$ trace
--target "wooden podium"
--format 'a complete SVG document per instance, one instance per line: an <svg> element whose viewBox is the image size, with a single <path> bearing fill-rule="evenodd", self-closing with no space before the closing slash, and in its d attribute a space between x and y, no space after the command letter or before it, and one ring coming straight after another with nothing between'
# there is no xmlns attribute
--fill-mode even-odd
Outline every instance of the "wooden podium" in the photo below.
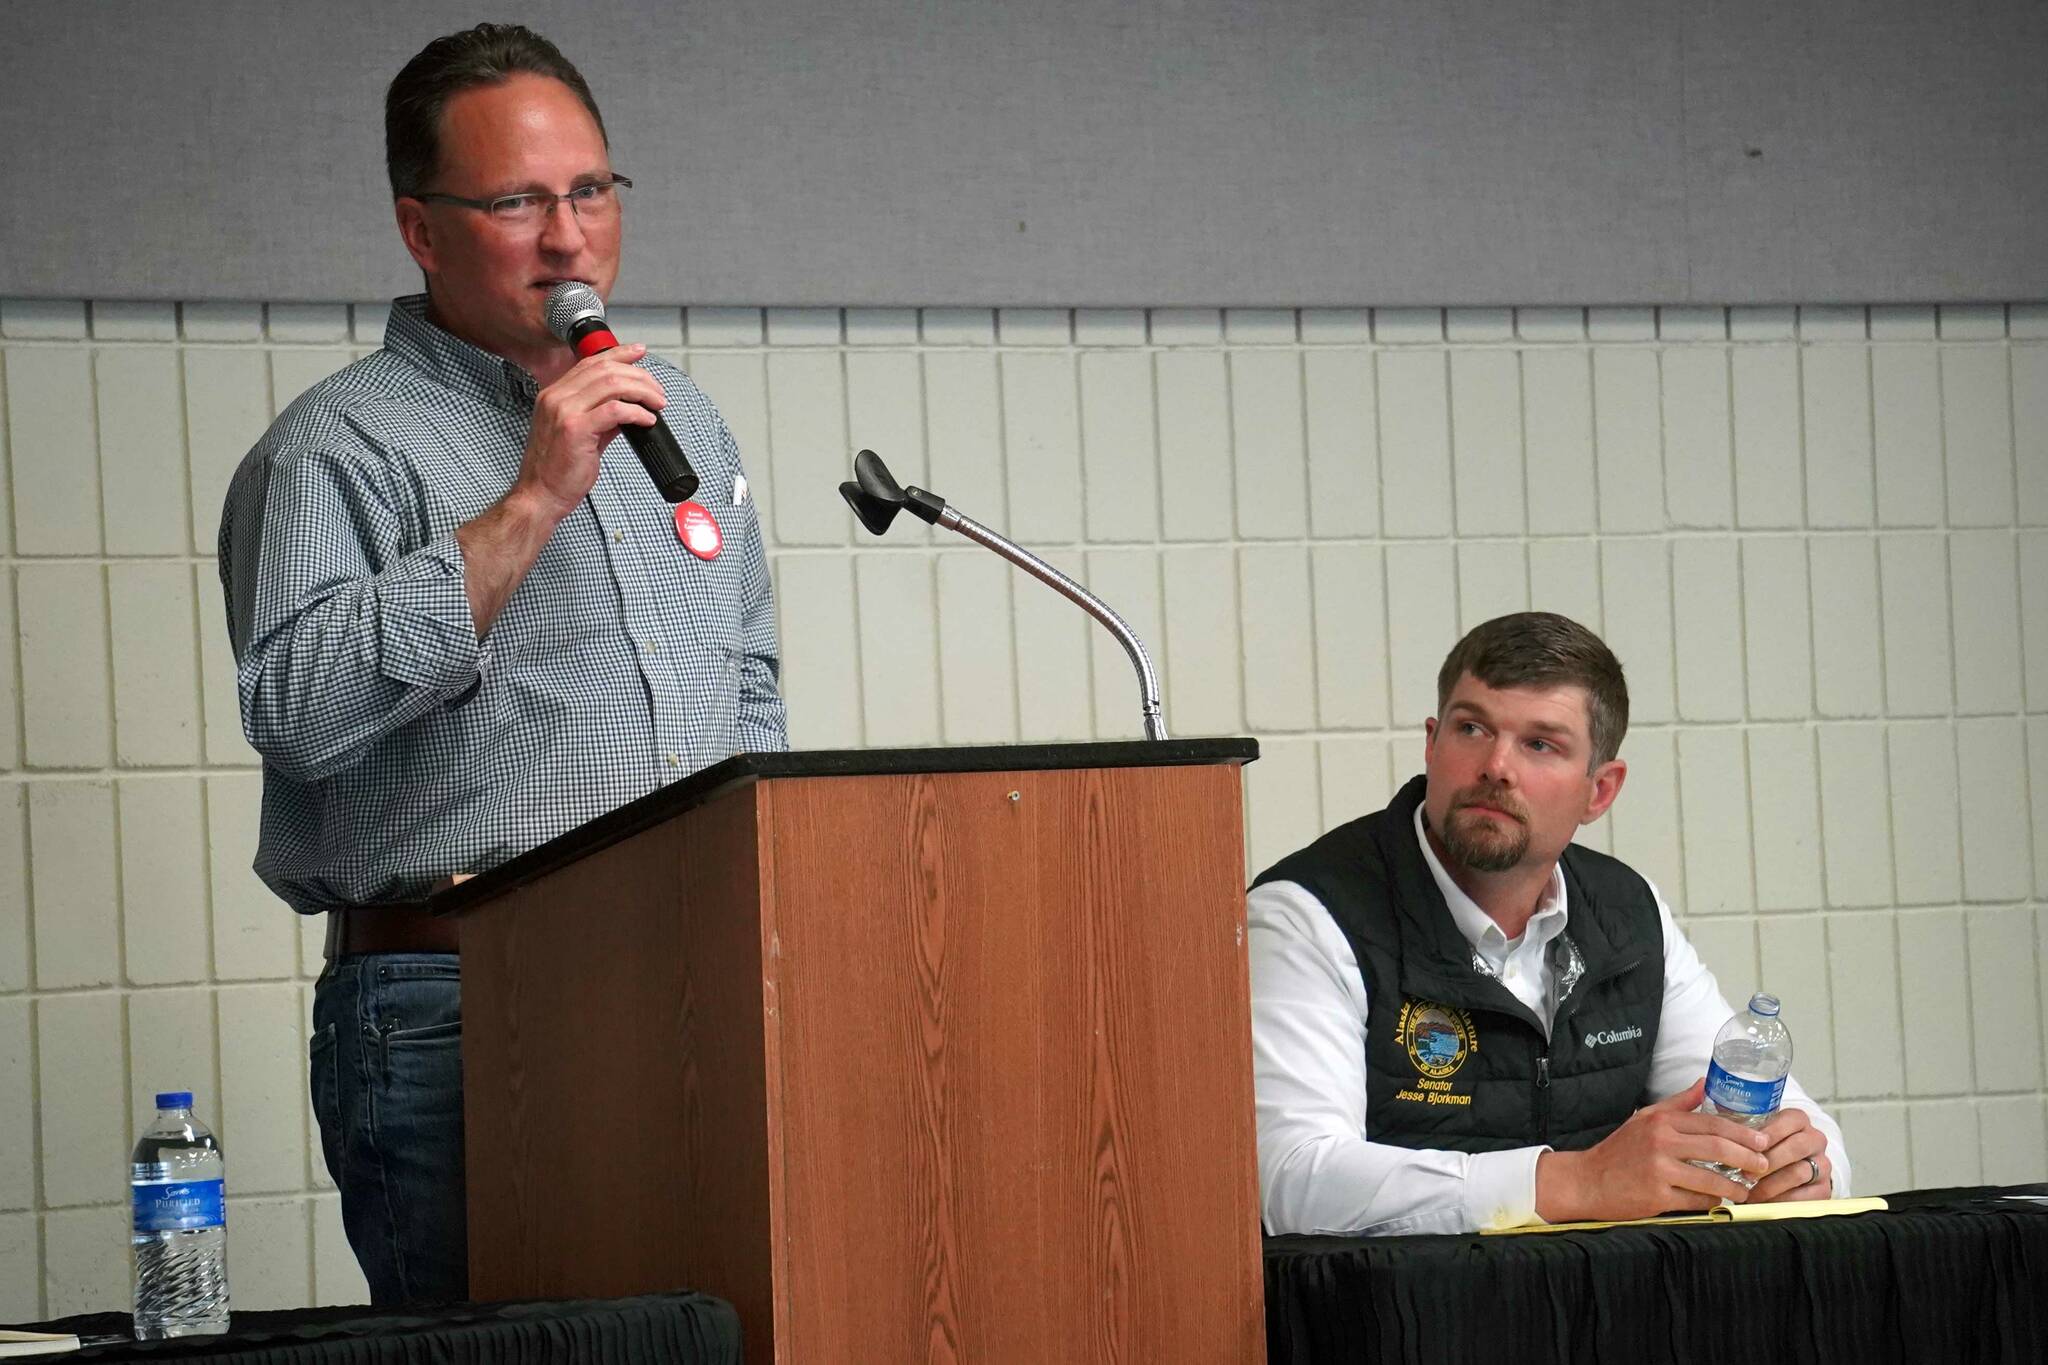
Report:
<svg viewBox="0 0 2048 1365"><path fill-rule="evenodd" d="M1264 1354L1238 765L1257 756L1250 739L1068 745L741 755L638 801L436 898L461 919L471 1295L475 1298L598 1296L692 1287L736 1304L752 1361L1262 1362Z"/></svg>

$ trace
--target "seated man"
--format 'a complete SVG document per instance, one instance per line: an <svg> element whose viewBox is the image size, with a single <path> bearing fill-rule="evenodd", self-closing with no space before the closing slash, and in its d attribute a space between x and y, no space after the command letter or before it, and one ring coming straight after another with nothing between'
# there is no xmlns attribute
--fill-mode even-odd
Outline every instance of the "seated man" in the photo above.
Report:
<svg viewBox="0 0 2048 1365"><path fill-rule="evenodd" d="M1619 861L1570 843L1578 827L1601 816L1621 793L1627 766L1616 757L1628 718L1622 667L1598 636L1558 615L1525 612L1483 623L1455 646L1439 673L1438 717L1426 722L1425 768L1385 810L1342 825L1259 876L1248 899L1262 1213L1271 1233L1451 1233L1532 1221L1629 1218L1735 1202L1846 1196L1850 1171L1837 1125L1790 1079L1781 1111L1761 1129L1699 1111L1713 1038L1733 1012L1654 886ZM1753 1189L1693 1162L1714 1161L1758 1177Z"/></svg>

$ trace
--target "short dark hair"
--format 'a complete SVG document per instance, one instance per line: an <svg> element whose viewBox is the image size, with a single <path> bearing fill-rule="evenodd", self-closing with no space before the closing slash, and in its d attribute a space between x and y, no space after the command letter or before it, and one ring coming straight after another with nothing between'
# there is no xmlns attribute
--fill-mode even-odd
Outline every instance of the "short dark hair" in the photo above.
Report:
<svg viewBox="0 0 2048 1365"><path fill-rule="evenodd" d="M550 41L522 25L485 23L433 40L417 53L394 78L386 94L385 113L387 171L395 199L426 191L439 168L441 118L449 98L468 89L499 84L517 74L528 73L559 80L578 96L609 145L601 113L583 76Z"/></svg>
<svg viewBox="0 0 2048 1365"><path fill-rule="evenodd" d="M1494 618L1472 629L1448 654L1438 674L1438 711L1443 711L1456 684L1466 673L1492 688L1580 686L1587 692L1591 753L1589 770L1616 757L1628 724L1629 701L1623 670L1617 658L1597 635L1569 618L1549 612L1522 612Z"/></svg>

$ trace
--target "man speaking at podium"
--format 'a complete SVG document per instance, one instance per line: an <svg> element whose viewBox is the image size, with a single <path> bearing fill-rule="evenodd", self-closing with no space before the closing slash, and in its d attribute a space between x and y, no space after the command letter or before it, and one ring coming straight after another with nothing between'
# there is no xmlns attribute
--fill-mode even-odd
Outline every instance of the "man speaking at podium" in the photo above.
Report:
<svg viewBox="0 0 2048 1365"><path fill-rule="evenodd" d="M1603 815L1622 791L1628 698L1620 663L1594 634L1560 615L1521 612L1479 625L1450 652L1439 674L1438 716L1426 725L1425 774L1408 783L1386 810L1341 826L1261 875L1248 899L1261 1201L1272 1233L1452 1233L1531 1222L1631 1218L1731 1201L1816 1199L1848 1193L1848 1166L1838 1127L1788 1078L1782 1110L1760 1131L1698 1110L1713 1037L1733 1012L1653 885L1619 861L1570 843L1579 826ZM1705 1159L1755 1176L1754 1190L1693 1163Z"/></svg>
<svg viewBox="0 0 2048 1365"><path fill-rule="evenodd" d="M551 43L519 26L483 25L433 41L402 69L386 95L386 152L399 232L427 287L392 304L382 349L315 386L282 414L241 465L227 495L218 550L245 733L263 759L264 789L256 872L298 912L326 912L328 963L316 987L310 1066L314 1106L350 1240L377 1303L465 1298L467 1284L458 964L452 924L423 913L426 895L452 875L480 871L731 753L787 748L771 592L758 521L730 430L684 374L628 345L579 360L545 325L549 289L576 280L607 296L618 271L627 180L613 173L603 121L584 79ZM702 480L694 502L671 509L617 435L664 420Z"/></svg>

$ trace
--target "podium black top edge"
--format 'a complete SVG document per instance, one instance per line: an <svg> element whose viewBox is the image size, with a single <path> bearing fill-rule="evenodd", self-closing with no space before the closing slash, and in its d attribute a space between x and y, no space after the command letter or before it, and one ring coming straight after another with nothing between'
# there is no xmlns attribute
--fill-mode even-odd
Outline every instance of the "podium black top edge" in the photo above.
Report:
<svg viewBox="0 0 2048 1365"><path fill-rule="evenodd" d="M435 913L455 913L702 804L731 787L753 780L798 777L856 777L909 774L1239 764L1258 759L1258 741L1247 736L1164 740L788 751L738 754L660 788L430 898Z"/></svg>

